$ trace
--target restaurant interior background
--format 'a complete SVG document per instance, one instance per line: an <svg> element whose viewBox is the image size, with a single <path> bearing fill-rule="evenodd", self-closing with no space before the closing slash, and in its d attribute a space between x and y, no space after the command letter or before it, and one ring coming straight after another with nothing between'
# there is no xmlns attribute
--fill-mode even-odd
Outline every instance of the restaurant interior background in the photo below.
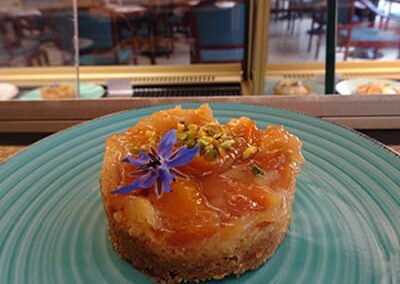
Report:
<svg viewBox="0 0 400 284"><path fill-rule="evenodd" d="M0 127L1 135L22 133L43 136L98 116L116 111L163 103L178 103L193 100L202 102L225 101L260 104L299 111L364 131L373 136L377 133L397 140L400 127L400 95L359 95L354 92L355 84L387 79L390 85L400 79L400 0L336 0L336 22L333 27L336 35L333 47L329 44L330 24L335 17L327 0L75 0L2 0L0 10ZM277 95L277 84L288 79L294 87L305 87L309 94ZM330 72L336 89L330 92L327 86Z"/></svg>

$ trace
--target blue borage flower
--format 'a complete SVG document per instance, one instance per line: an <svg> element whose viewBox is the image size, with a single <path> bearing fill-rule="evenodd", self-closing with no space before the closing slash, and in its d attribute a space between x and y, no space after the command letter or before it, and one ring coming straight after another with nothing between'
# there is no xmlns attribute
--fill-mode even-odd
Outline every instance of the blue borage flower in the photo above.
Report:
<svg viewBox="0 0 400 284"><path fill-rule="evenodd" d="M185 174L175 168L178 167L183 166L191 162L200 149L198 145L192 148L182 147L173 152L174 145L177 143L177 139L175 129L172 129L164 134L158 146L157 152L152 146L150 149L149 153L139 152L136 160L129 155L121 161L129 163L139 168L139 170L131 174L138 177L128 185L111 192L124 194L140 188L150 188L154 186L157 198L162 196L163 192L171 192L170 186L172 181L174 181L176 177L187 178Z"/></svg>

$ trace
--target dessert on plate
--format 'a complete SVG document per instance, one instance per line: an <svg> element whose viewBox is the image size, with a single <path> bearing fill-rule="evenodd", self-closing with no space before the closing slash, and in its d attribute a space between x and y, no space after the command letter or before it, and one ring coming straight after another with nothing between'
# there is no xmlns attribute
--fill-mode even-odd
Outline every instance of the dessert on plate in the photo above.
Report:
<svg viewBox="0 0 400 284"><path fill-rule="evenodd" d="M368 95L389 94L400 94L400 88L393 87L390 83L386 82L382 82L377 81L373 82L370 82L366 84L362 84L356 87L356 94L363 95Z"/></svg>
<svg viewBox="0 0 400 284"><path fill-rule="evenodd" d="M313 91L312 87L309 86L305 84L302 81L287 79L279 81L274 85L273 92L278 95L310 95Z"/></svg>
<svg viewBox="0 0 400 284"><path fill-rule="evenodd" d="M290 220L295 191L296 177L304 160L301 153L301 141L281 126L270 126L263 130L259 129L251 119L244 117L232 119L226 124L219 124L207 104L195 109L183 109L179 106L157 112L143 119L123 133L107 137L101 179L101 190L104 208L108 219L110 238L115 249L135 267L162 283L174 283L219 279L231 274L240 275L248 270L257 268L271 256L285 236Z"/></svg>
<svg viewBox="0 0 400 284"><path fill-rule="evenodd" d="M44 99L51 100L65 99L76 98L75 89L71 84L63 83L53 83L40 89L42 98Z"/></svg>

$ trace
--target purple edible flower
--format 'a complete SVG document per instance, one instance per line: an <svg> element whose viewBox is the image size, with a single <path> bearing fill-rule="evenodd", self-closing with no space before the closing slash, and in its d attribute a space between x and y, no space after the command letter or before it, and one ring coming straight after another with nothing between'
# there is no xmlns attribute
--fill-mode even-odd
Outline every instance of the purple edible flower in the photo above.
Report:
<svg viewBox="0 0 400 284"><path fill-rule="evenodd" d="M172 181L174 181L176 177L187 178L185 174L175 168L178 167L183 166L191 162L199 150L199 146L191 148L182 147L173 152L173 148L177 141L175 130L171 128L162 138L156 151L152 146L149 153L140 152L137 157L137 159L134 159L129 155L121 161L129 163L139 168L139 170L131 174L141 176L134 180L128 185L113 191L112 193L128 193L134 190L142 188L148 188L155 187L156 196L160 198L163 192L171 192L170 186Z"/></svg>

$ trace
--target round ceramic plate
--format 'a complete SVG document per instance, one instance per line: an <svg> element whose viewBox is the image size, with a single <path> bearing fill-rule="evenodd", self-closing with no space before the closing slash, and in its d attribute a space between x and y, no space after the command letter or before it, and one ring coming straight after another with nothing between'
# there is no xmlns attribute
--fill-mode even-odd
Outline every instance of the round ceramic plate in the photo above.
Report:
<svg viewBox="0 0 400 284"><path fill-rule="evenodd" d="M81 99L94 99L102 97L104 93L104 89L102 86L95 84L83 82L81 82L80 85L80 93ZM19 99L24 100L42 100L41 92L40 88L39 88L26 92L21 95Z"/></svg>
<svg viewBox="0 0 400 284"><path fill-rule="evenodd" d="M373 82L380 82L387 83L393 86L394 87L400 88L400 82L398 81L382 79L364 78L360 78L358 79L354 79L344 80L336 84L336 90L339 94L344 95L354 95L356 94L356 90L359 85L366 84Z"/></svg>
<svg viewBox="0 0 400 284"><path fill-rule="evenodd" d="M347 283L400 283L400 158L378 143L363 137L359 134L318 119L290 112L257 106L234 104L211 104L217 118L223 123L234 117L247 116L255 120L261 129L270 124L282 124L303 140L306 161L299 177L292 221L287 236L271 259L257 270L246 273L239 278L233 277L211 283ZM118 256L107 237L107 226L99 189L99 172L101 168L105 138L113 133L121 132L157 110L173 107L169 105L123 112L97 119L51 136L23 151L0 166L0 283L155 283ZM184 107L198 107L198 104L185 104Z"/></svg>
<svg viewBox="0 0 400 284"><path fill-rule="evenodd" d="M314 81L308 80L299 80L302 82L306 85L312 87L313 91L311 94L312 95L323 95L325 94L324 85L320 83ZM265 83L264 95L276 95L273 90L274 87L276 83L280 81L281 80L266 80Z"/></svg>

